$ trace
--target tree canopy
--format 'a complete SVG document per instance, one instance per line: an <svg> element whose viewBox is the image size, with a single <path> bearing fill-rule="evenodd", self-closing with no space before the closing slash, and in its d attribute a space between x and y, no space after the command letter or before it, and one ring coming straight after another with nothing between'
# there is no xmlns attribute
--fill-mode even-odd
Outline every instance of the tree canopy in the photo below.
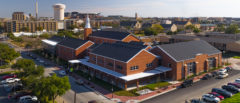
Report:
<svg viewBox="0 0 240 103"><path fill-rule="evenodd" d="M225 25L223 24L218 24L216 28L215 27L215 31L220 32L224 32L225 30Z"/></svg>
<svg viewBox="0 0 240 103"><path fill-rule="evenodd" d="M226 27L225 33L228 34L236 34L240 32L238 29L239 28L238 25L234 24L232 25L230 25L227 29Z"/></svg>
<svg viewBox="0 0 240 103"><path fill-rule="evenodd" d="M0 61L3 62L1 61L9 63L11 61L15 59L21 55L17 52L12 48L11 48L6 44L0 43Z"/></svg>
<svg viewBox="0 0 240 103"><path fill-rule="evenodd" d="M152 28L145 28L144 30L144 34L147 36L153 35L157 35L157 31Z"/></svg>

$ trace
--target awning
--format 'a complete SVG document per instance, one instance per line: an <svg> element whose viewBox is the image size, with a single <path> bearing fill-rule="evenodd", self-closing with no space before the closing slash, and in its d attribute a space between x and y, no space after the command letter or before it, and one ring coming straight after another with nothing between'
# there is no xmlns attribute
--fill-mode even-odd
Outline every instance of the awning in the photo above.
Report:
<svg viewBox="0 0 240 103"><path fill-rule="evenodd" d="M82 59L78 60L70 60L69 63L80 63L87 66L97 70L113 76L126 81L130 81L142 78L151 76L162 73L165 71L167 71L171 70L171 68L161 67L159 67L155 69L139 73L131 75L127 75L127 76L122 74L108 69L97 65L93 64L89 62L88 63L88 59Z"/></svg>
<svg viewBox="0 0 240 103"><path fill-rule="evenodd" d="M157 67L156 70L158 70L162 72L165 72L173 70L172 69L167 67L159 66L161 67Z"/></svg>
<svg viewBox="0 0 240 103"><path fill-rule="evenodd" d="M45 39L41 41L43 41L43 42L53 46L56 46L57 44L57 42Z"/></svg>

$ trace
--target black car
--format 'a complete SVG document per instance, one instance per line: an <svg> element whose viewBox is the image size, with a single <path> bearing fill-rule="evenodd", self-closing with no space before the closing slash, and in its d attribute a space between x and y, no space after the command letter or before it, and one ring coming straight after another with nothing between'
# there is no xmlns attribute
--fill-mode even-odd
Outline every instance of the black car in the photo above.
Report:
<svg viewBox="0 0 240 103"><path fill-rule="evenodd" d="M223 98L230 98L232 95L232 93L227 91L223 89L218 88L214 88L213 87L212 92L215 92L223 96L225 97Z"/></svg>
<svg viewBox="0 0 240 103"><path fill-rule="evenodd" d="M204 80L207 80L213 77L213 75L211 74L205 74L207 75L203 75L205 76L200 79Z"/></svg>
<svg viewBox="0 0 240 103"><path fill-rule="evenodd" d="M225 68L227 71L228 72L232 70L232 67L227 67Z"/></svg>
<svg viewBox="0 0 240 103"><path fill-rule="evenodd" d="M204 102L200 99L193 99L189 101L191 102L189 103L206 103Z"/></svg>
<svg viewBox="0 0 240 103"><path fill-rule="evenodd" d="M214 77L218 76L218 72L214 71L210 73L212 74L211 75Z"/></svg>
<svg viewBox="0 0 240 103"><path fill-rule="evenodd" d="M185 80L181 85L182 88L185 88L193 85L193 80L191 79L187 80Z"/></svg>
<svg viewBox="0 0 240 103"><path fill-rule="evenodd" d="M224 89L232 93L236 93L240 92L238 89L238 88L235 87L231 85L224 85L223 84L222 89Z"/></svg>
<svg viewBox="0 0 240 103"><path fill-rule="evenodd" d="M23 85L19 83L20 84L17 84L13 85L12 89L10 90L13 92L23 90Z"/></svg>

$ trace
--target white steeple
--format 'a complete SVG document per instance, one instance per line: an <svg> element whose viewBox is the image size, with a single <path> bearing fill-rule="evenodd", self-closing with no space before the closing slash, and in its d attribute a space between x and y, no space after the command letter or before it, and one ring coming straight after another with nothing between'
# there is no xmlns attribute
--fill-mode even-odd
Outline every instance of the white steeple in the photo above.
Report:
<svg viewBox="0 0 240 103"><path fill-rule="evenodd" d="M91 28L89 16L87 15L86 21L85 28Z"/></svg>

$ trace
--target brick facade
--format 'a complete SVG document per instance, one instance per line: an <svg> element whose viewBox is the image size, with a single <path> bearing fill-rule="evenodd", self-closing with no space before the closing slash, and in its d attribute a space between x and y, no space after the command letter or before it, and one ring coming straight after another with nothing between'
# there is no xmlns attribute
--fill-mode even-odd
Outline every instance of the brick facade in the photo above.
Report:
<svg viewBox="0 0 240 103"><path fill-rule="evenodd" d="M96 44L107 43L114 43L118 41L121 41L121 40L118 40L109 38L97 37L93 36L89 36L88 39L96 43ZM131 35L128 36L122 40L122 43L123 42L127 42L134 41L139 42L141 41L137 38Z"/></svg>
<svg viewBox="0 0 240 103"><path fill-rule="evenodd" d="M196 65L196 70L194 74L198 74L202 72L207 71L211 68L208 67L208 59L210 58L214 58L215 60L214 67L217 67L222 65L221 59L222 61L222 55L221 53L212 55L201 54L196 56L197 57L187 60L181 61L177 61L173 60L170 56L163 52L161 49L157 48L153 48L152 50L151 48L151 52L157 55L161 56L161 63L163 66L172 68L172 71L168 72L167 75L169 77L173 79L174 80L179 80L191 75L192 74L188 74L187 65L189 63L195 63Z"/></svg>
<svg viewBox="0 0 240 103"><path fill-rule="evenodd" d="M95 43L89 41L87 42L81 46L79 48L75 49L60 45L57 45L57 52L58 58L68 61L69 60L77 59L82 58L87 55L87 49Z"/></svg>

